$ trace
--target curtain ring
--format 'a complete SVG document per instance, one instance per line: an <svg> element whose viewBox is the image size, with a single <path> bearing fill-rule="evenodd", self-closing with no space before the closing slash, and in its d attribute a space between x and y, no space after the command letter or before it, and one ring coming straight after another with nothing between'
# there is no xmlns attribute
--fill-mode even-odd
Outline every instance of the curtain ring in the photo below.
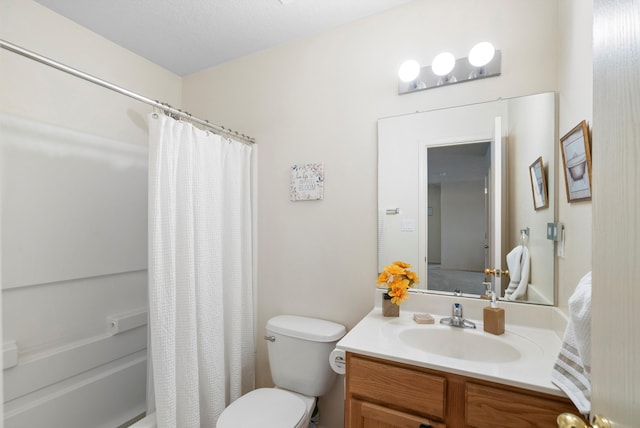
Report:
<svg viewBox="0 0 640 428"><path fill-rule="evenodd" d="M159 116L158 115L155 111L152 115L152 118L157 119L158 119Z"/></svg>

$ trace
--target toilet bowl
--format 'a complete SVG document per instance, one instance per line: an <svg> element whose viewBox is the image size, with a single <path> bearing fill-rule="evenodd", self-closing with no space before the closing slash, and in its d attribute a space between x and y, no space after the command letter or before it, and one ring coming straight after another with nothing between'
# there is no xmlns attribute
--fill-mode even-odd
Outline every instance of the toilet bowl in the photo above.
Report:
<svg viewBox="0 0 640 428"><path fill-rule="evenodd" d="M270 319L267 323L268 356L274 388L259 388L244 395L235 401L223 411L217 422L217 428L259 427L264 428L307 428L316 403L316 398L325 394L334 383L336 374L329 365L329 356L338 340L346 333L346 328L339 324L319 319L289 315L282 315Z"/></svg>
<svg viewBox="0 0 640 428"><path fill-rule="evenodd" d="M314 397L305 396L277 388L261 388L250 392L234 402L224 410L217 422L217 428L259 427L264 428L307 428L316 402Z"/></svg>

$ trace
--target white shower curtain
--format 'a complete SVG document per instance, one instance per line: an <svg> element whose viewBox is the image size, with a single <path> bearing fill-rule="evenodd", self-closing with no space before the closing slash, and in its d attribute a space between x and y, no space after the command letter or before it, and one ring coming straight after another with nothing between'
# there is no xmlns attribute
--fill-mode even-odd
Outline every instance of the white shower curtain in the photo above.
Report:
<svg viewBox="0 0 640 428"><path fill-rule="evenodd" d="M150 357L157 423L159 428L186 428L215 427L215 422L226 405L254 387L254 332L252 270L251 167L251 147L196 128L190 124L153 112L148 119L150 127L149 170L149 306ZM152 410L154 402L148 397L148 405Z"/></svg>

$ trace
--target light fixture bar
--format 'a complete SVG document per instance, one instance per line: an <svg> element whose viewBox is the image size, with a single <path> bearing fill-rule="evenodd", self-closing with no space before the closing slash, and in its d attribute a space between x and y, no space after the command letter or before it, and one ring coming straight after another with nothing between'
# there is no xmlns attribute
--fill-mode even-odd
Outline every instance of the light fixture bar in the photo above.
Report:
<svg viewBox="0 0 640 428"><path fill-rule="evenodd" d="M414 92L429 89L486 78L499 76L501 73L501 51L496 50L493 58L487 65L480 67L475 67L470 64L467 57L456 60L454 69L447 76L437 76L433 71L431 66L425 66L421 68L418 76L415 80L408 82L398 81L398 92L400 95Z"/></svg>

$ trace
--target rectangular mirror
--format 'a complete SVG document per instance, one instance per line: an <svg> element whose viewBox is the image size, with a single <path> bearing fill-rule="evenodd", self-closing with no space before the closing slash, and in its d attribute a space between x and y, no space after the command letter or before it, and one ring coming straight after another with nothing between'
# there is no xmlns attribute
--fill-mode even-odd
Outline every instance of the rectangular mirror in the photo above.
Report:
<svg viewBox="0 0 640 428"><path fill-rule="evenodd" d="M414 290L450 294L457 290L470 297L484 295L487 281L501 298L522 302L555 305L555 242L546 239L546 224L556 220L556 100L553 92L380 119L378 123L378 214L379 222L378 245L378 270L398 259L412 264L422 280ZM535 174L542 174L548 192L543 203L532 198L531 165L536 165ZM501 272L510 271L509 275L486 275L485 269Z"/></svg>

